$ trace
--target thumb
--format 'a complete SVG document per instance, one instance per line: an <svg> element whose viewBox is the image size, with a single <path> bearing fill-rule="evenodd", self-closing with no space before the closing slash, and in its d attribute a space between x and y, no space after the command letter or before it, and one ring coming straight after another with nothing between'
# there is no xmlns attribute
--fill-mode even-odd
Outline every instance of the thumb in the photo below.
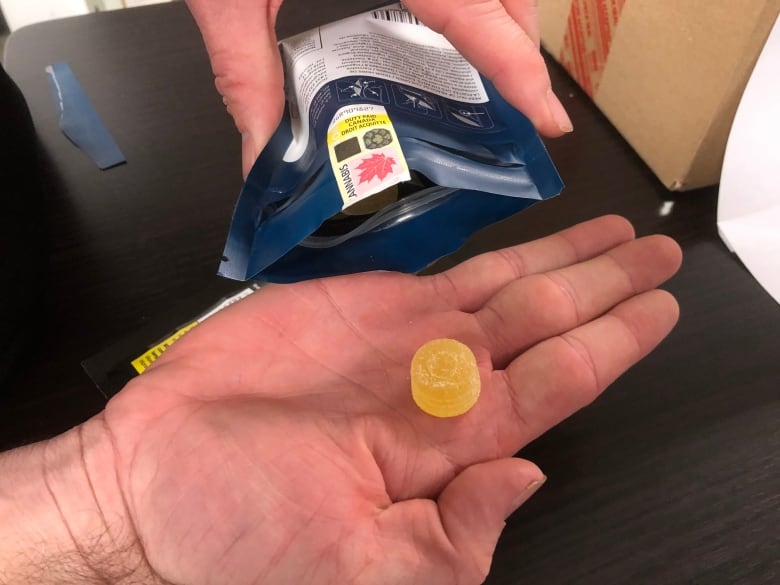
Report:
<svg viewBox="0 0 780 585"><path fill-rule="evenodd" d="M406 0L406 4L411 11L432 29L444 35L468 61L493 82L503 97L529 118L540 133L551 138L572 131L572 124L559 99L554 95L546 65L538 46L538 24L536 20L536 2L528 0L486 0L478 2L471 0Z"/></svg>
<svg viewBox="0 0 780 585"><path fill-rule="evenodd" d="M284 106L284 86L283 71L275 31L276 19L282 0L186 0L203 37L215 78L215 84L242 137L243 172L245 176L279 124Z"/></svg>
<svg viewBox="0 0 780 585"><path fill-rule="evenodd" d="M485 575L489 569L496 544L508 517L537 491L546 479L538 467L529 461L515 458L506 458L473 465L465 469L445 487L438 499L438 505L442 523L447 534L454 547L465 556L471 556L476 568Z"/></svg>

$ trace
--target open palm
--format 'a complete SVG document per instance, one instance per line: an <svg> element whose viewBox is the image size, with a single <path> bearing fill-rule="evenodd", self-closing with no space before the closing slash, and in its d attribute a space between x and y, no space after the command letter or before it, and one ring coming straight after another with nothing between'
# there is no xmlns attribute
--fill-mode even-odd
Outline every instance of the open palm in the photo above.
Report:
<svg viewBox="0 0 780 585"><path fill-rule="evenodd" d="M592 400L621 373L652 349L671 329L677 318L677 304L667 293L654 289L677 269L680 259L677 244L660 236L635 240L628 222L607 216L532 243L474 258L440 275L422 277L392 273L371 273L265 288L192 330L158 362L109 403L105 418L117 452L119 482L150 564L165 580L192 585L262 583L476 584L484 580L505 517L529 497L545 477L532 463L510 457L529 441ZM483 390L476 407L461 417L438 420L419 411L411 399L408 370L411 356L422 343L436 337L458 338L476 351Z"/></svg>

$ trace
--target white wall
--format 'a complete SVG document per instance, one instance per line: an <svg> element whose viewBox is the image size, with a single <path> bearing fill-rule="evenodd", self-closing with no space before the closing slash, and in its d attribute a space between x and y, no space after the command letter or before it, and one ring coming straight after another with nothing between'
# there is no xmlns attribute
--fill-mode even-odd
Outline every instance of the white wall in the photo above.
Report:
<svg viewBox="0 0 780 585"><path fill-rule="evenodd" d="M85 0L0 0L0 6L10 30L13 31L23 26L41 21L87 13L88 9Z"/></svg>
<svg viewBox="0 0 780 585"><path fill-rule="evenodd" d="M153 4L170 1L171 0L123 0L126 7L134 7Z"/></svg>
<svg viewBox="0 0 780 585"><path fill-rule="evenodd" d="M88 13L96 8L101 10L128 7L132 7L169 1L171 0L0 0L0 5L10 30L13 31L23 26L42 21Z"/></svg>

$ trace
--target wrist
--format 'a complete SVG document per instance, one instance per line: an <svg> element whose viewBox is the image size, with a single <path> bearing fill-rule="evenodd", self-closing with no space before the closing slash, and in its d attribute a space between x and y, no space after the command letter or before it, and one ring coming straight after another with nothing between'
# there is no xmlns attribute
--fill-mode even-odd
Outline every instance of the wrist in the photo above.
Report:
<svg viewBox="0 0 780 585"><path fill-rule="evenodd" d="M116 477L113 448L101 414L59 437L0 455L0 564L0 584L46 583L158 583L146 560L143 549L137 538Z"/></svg>

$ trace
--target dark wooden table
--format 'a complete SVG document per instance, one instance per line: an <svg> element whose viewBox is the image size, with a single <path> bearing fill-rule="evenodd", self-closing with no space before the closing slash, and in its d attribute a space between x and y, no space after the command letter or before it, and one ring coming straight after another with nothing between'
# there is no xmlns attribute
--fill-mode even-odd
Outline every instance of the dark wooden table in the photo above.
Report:
<svg viewBox="0 0 780 585"><path fill-rule="evenodd" d="M564 194L476 235L460 253L439 263L440 268L482 251L528 240L600 214L619 213L633 221L639 234L661 232L678 239L685 252L684 268L667 286L681 302L681 322L658 350L614 384L604 397L523 450L550 476L546 487L509 521L496 553L490 584L618 584L629 583L732 584L780 583L780 308L720 242L715 226L717 189L677 194L667 192L609 123L563 71L551 63L553 82L577 128L573 135L549 142L549 149L567 185ZM16 380L0 392L0 449L57 434L100 410L105 402L79 363L134 330L162 317L182 321L236 286L215 276L233 205L241 185L239 140L216 92L198 32L182 2L45 23L17 31L8 42L6 67L29 101L45 156L43 173L47 186L49 266L39 280L47 292L38 342ZM67 61L127 156L128 164L103 172L61 135L43 67L57 60ZM280 17L283 35L366 8L368 0L322 3L288 0ZM667 202L674 204L668 215L660 212Z"/></svg>

